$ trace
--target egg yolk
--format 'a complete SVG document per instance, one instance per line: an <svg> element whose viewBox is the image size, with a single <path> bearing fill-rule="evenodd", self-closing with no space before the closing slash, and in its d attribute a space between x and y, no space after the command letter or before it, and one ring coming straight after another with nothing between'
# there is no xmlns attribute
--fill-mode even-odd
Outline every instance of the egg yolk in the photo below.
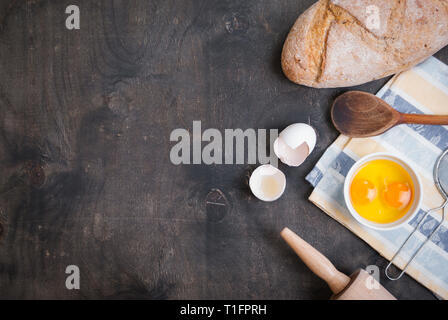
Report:
<svg viewBox="0 0 448 320"><path fill-rule="evenodd" d="M414 189L413 180L405 168L398 163L387 159L376 159L363 164L355 173L350 185L350 195L351 203L356 212L364 218L372 222L384 224L391 223L400 219L410 210L414 197Z"/></svg>
<svg viewBox="0 0 448 320"><path fill-rule="evenodd" d="M384 191L384 198L386 203L390 206L394 208L401 209L407 206L411 199L411 189L407 183L393 182L389 183Z"/></svg>
<svg viewBox="0 0 448 320"><path fill-rule="evenodd" d="M358 205L365 205L371 202L375 199L377 195L377 191L373 183L368 180L364 179L356 179L352 182L350 190L351 192L351 197L354 203Z"/></svg>

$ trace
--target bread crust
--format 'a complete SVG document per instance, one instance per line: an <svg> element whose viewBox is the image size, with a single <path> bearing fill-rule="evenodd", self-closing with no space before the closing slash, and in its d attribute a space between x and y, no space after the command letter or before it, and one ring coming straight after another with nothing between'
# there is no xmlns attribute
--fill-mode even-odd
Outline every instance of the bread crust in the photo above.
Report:
<svg viewBox="0 0 448 320"><path fill-rule="evenodd" d="M422 61L448 44L448 0L320 0L300 15L288 35L283 48L281 64L285 75L295 83L317 88L354 86L406 70ZM377 6L379 16L379 29L368 24L369 15L368 6Z"/></svg>

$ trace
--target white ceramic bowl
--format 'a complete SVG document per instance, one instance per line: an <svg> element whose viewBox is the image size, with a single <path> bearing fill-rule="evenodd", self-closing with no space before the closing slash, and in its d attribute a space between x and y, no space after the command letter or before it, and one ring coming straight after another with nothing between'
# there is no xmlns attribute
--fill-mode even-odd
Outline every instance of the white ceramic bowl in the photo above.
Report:
<svg viewBox="0 0 448 320"><path fill-rule="evenodd" d="M404 161L394 155L387 153L375 153L366 156L357 161L348 172L344 184L344 197L347 208L353 217L361 224L368 227L379 230L388 230L397 228L411 220L418 212L422 201L422 185L420 179L414 169ZM354 208L351 202L350 195L350 187L353 177L359 168L366 163L373 160L377 160L378 159L382 159L394 161L403 167L410 175L414 186L414 194L413 201L409 210L403 217L398 220L391 223L383 224L370 221L362 217Z"/></svg>

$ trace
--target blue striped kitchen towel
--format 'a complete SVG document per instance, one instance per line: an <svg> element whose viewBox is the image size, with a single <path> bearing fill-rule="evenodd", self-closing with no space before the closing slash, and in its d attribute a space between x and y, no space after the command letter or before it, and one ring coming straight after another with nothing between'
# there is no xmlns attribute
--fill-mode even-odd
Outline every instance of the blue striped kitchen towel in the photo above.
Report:
<svg viewBox="0 0 448 320"><path fill-rule="evenodd" d="M437 190L433 178L433 168L438 157L448 146L448 126L401 125L390 130L384 134L373 138L355 139L341 135L327 150L306 178L315 187L309 200L361 238L386 258L390 260L425 212L442 204L443 199ZM360 225L349 213L344 203L343 190L344 178L353 164L360 158L371 153L384 151L395 154L410 164L418 173L422 181L424 191L422 207L417 216L408 224L398 229L387 231L377 231ZM434 114L448 114L448 66L432 57L412 69L396 75L378 92L377 96L383 99L400 112ZM444 299L448 299L448 219L411 264L407 271L409 275ZM426 218L416 235L415 234L395 262L401 269L410 256L441 219L440 211Z"/></svg>

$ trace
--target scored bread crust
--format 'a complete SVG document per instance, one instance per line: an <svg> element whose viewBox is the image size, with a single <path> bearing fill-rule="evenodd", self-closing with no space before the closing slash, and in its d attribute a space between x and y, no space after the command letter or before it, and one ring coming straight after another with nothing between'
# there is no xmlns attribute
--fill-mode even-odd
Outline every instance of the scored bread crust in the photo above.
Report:
<svg viewBox="0 0 448 320"><path fill-rule="evenodd" d="M407 69L422 61L448 44L448 0L320 0L300 15L291 30L283 46L282 59L282 68L286 76L295 83L318 88L353 86L381 78ZM377 6L379 15L380 28L374 28L367 23L369 16L368 6Z"/></svg>

